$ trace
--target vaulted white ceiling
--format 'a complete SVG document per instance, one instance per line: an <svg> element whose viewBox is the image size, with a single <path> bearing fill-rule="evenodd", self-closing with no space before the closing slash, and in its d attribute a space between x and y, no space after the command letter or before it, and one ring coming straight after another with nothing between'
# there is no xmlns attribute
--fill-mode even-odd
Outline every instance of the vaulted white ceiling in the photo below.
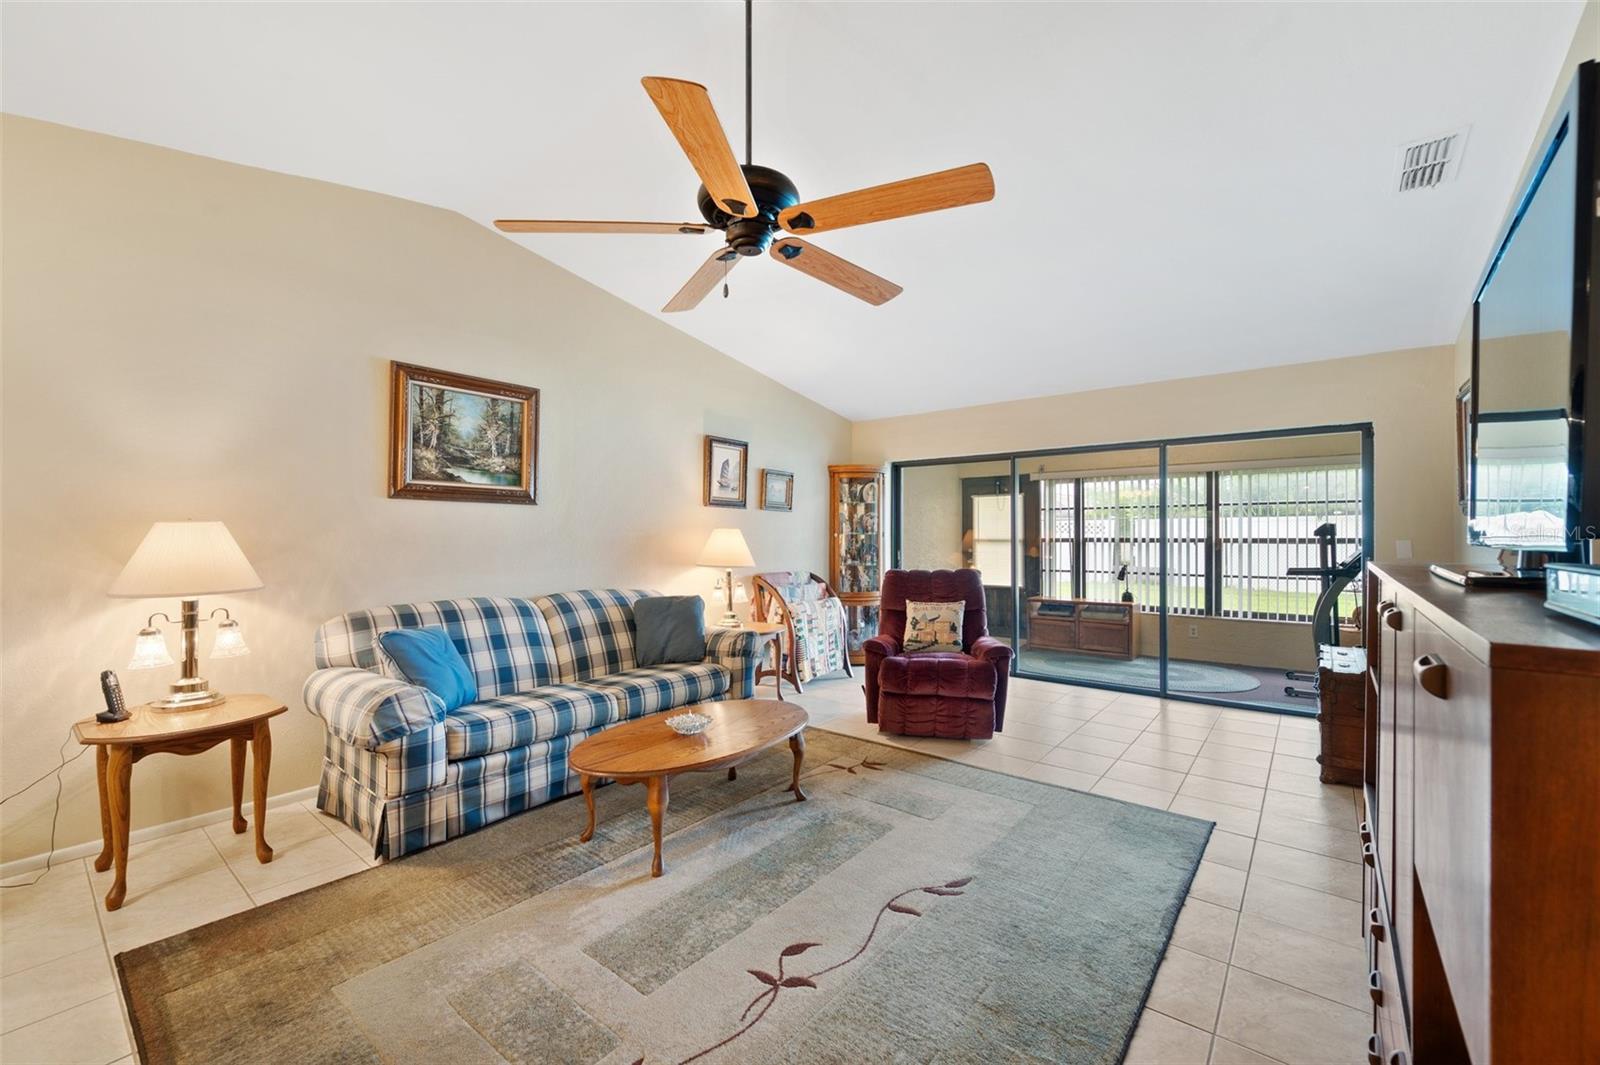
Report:
<svg viewBox="0 0 1600 1065"><path fill-rule="evenodd" d="M990 163L998 191L994 203L819 235L814 242L904 286L901 297L875 309L764 258L743 262L730 278L732 296L663 319L847 416L863 418L1453 341L1576 24L1580 3L1134 4L758 2L755 12L755 161L787 172L809 199L975 161ZM436 204L486 223L497 216L693 221L697 179L638 82L646 73L689 78L707 84L737 149L743 150L743 6L722 2L638 4L5 4L0 102L10 112ZM654 313L715 248L715 236L507 237ZM1426 192L1393 192L1398 145L1471 126L1458 180Z"/></svg>

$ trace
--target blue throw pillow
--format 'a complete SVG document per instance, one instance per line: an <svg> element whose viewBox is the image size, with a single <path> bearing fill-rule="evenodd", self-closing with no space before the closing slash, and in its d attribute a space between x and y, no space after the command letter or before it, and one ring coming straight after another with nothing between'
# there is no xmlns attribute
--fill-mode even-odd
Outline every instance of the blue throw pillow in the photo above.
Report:
<svg viewBox="0 0 1600 1065"><path fill-rule="evenodd" d="M445 630L437 628L395 629L381 634L379 639L383 649L410 682L428 690L440 698L447 713L479 699L474 675Z"/></svg>
<svg viewBox="0 0 1600 1065"><path fill-rule="evenodd" d="M635 657L639 667L702 662L706 655L706 641L702 599L697 596L649 596L636 601L633 608L635 621Z"/></svg>

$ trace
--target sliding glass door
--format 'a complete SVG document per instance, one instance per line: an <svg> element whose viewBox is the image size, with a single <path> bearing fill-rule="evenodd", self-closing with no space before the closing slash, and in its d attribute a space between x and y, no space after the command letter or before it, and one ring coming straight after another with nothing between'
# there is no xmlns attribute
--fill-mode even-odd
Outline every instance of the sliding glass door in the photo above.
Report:
<svg viewBox="0 0 1600 1065"><path fill-rule="evenodd" d="M1031 455L1019 461L1015 496L1023 518L1018 524L1020 615L1015 667L1020 674L1155 693L1161 689L1159 639L1149 611L1159 609L1161 521L1158 448L1139 448Z"/></svg>
<svg viewBox="0 0 1600 1065"><path fill-rule="evenodd" d="M976 569L981 573L985 589L989 631L997 637L1010 638L1014 634L1015 606L1013 559L1013 519L1018 512L1013 496L1010 460L984 462L925 464L903 469L899 472L901 512L905 515L899 540L900 569Z"/></svg>
<svg viewBox="0 0 1600 1065"><path fill-rule="evenodd" d="M991 633L1014 643L1016 674L1055 681L1291 712L1315 713L1314 675L1319 644L1358 642L1359 557L1370 541L1370 429L1362 425L1243 436L1163 441L1133 446L1073 448L962 460L895 464L892 551L900 568L975 568L983 574Z"/></svg>
<svg viewBox="0 0 1600 1065"><path fill-rule="evenodd" d="M1168 447L1169 500L1168 557L1175 584L1181 582L1188 594L1168 603L1168 687L1175 696L1222 697L1234 702L1290 712L1315 712L1318 647L1333 630L1344 643L1360 639L1352 627L1360 581L1352 580L1319 608L1324 590L1337 582L1338 574L1321 572L1329 562L1334 568L1362 553L1364 518L1362 433L1356 431L1173 445ZM1314 624L1320 612L1326 620L1321 633Z"/></svg>

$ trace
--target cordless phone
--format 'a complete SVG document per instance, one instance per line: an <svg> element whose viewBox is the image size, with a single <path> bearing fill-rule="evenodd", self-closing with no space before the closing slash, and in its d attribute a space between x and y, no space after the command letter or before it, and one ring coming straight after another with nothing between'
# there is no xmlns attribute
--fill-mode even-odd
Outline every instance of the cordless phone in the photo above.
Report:
<svg viewBox="0 0 1600 1065"><path fill-rule="evenodd" d="M119 681L115 673L109 669L100 673L100 681L106 705L106 710L96 714L96 720L102 723L113 723L127 719L130 715L126 707Z"/></svg>

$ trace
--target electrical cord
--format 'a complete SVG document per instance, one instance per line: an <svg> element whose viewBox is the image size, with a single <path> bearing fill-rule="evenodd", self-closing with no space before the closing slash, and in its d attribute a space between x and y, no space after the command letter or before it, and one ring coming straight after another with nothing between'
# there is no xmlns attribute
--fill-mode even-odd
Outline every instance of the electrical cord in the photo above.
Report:
<svg viewBox="0 0 1600 1065"><path fill-rule="evenodd" d="M56 776L56 791L52 816L49 846L47 851L45 868L31 880L23 883L9 884L0 884L0 890L31 886L38 883L52 868L63 785L60 774L66 766L87 752L90 748L85 746L70 758L66 756L67 745L75 741L69 730L69 736L58 753L59 763L55 768L17 791L0 799L0 806L23 794L52 776Z"/></svg>

